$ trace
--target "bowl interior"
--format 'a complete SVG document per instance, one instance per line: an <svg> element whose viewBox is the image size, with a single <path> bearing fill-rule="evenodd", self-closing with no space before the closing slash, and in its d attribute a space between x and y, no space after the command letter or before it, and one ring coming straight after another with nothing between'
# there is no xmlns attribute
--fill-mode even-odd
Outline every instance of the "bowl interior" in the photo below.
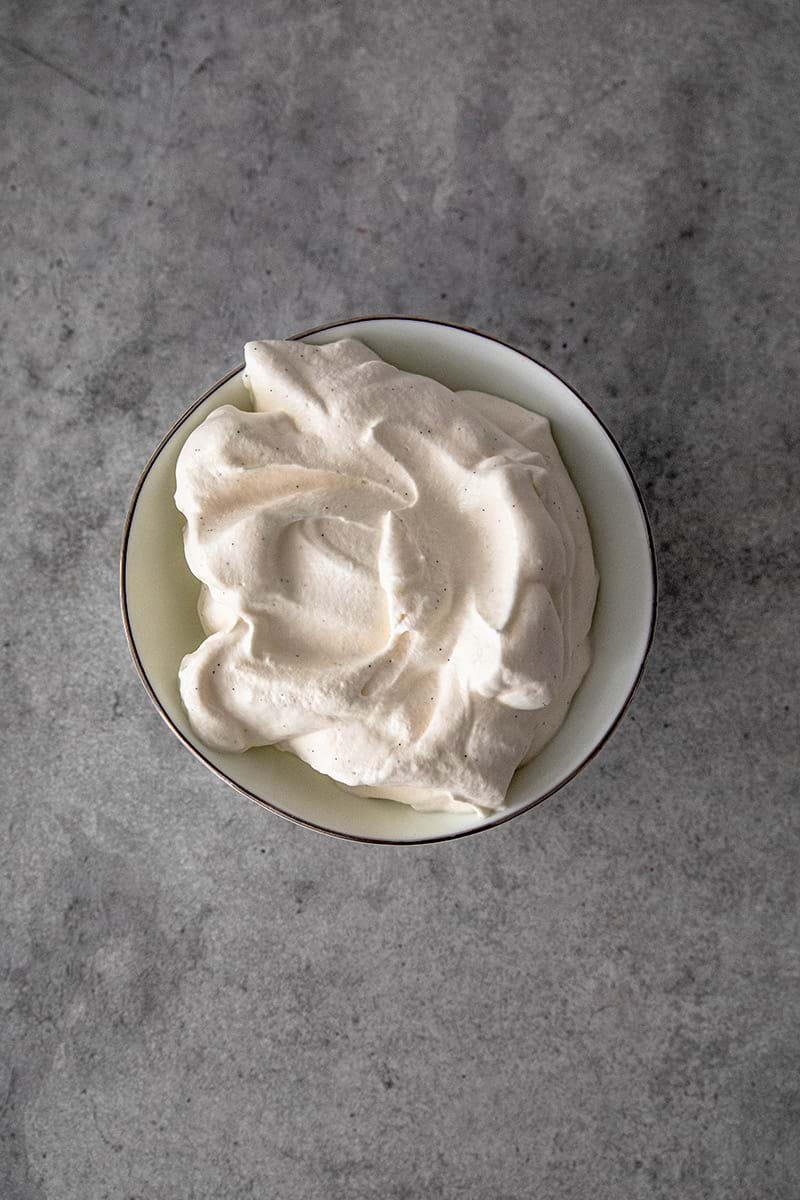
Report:
<svg viewBox="0 0 800 1200"><path fill-rule="evenodd" d="M396 802L353 797L291 755L267 747L238 755L216 752L196 740L183 711L178 692L178 664L204 637L196 610L199 585L186 566L182 546L182 519L173 503L176 459L189 433L215 408L226 403L249 409L249 399L238 372L222 383L177 424L149 465L134 502L123 559L123 594L135 656L146 683L172 726L196 753L230 782L288 816L330 832L358 838L402 842L445 838L491 825L537 802L570 778L593 753L617 721L637 681L651 639L655 597L654 565L649 532L637 490L618 449L595 416L562 381L538 364L501 343L464 329L415 319L383 318L343 323L305 336L307 342L322 343L353 335L397 367L434 377L452 388L489 391L549 417L561 454L585 506L601 580L593 626L593 661L560 730L543 752L513 778L505 813L488 818L445 814L420 814Z"/></svg>

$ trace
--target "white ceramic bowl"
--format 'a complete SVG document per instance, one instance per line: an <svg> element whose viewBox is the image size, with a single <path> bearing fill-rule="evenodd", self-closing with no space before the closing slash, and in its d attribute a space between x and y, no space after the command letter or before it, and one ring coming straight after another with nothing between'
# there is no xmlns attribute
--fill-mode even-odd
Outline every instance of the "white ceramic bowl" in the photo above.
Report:
<svg viewBox="0 0 800 1200"><path fill-rule="evenodd" d="M619 721L639 681L653 636L656 606L656 569L652 537L638 488L618 446L593 411L562 380L530 357L487 335L445 323L409 317L369 317L321 327L295 337L317 344L354 336L399 368L434 377L453 389L472 389L496 394L549 417L560 452L584 503L601 581L593 626L593 659L561 729L541 754L514 776L504 812L484 818L472 815L422 814L396 802L351 796L290 754L264 747L240 755L218 752L201 744L190 728L178 695L178 666L184 654L196 648L204 635L195 609L200 586L185 565L182 543L182 518L173 504L176 459L189 433L221 404L251 407L238 369L216 384L187 410L161 443L146 466L133 495L123 535L120 584L123 619L131 652L145 688L171 730L196 757L236 790L285 817L332 835L363 841L398 844L440 841L489 828L533 807L572 779L600 749Z"/></svg>

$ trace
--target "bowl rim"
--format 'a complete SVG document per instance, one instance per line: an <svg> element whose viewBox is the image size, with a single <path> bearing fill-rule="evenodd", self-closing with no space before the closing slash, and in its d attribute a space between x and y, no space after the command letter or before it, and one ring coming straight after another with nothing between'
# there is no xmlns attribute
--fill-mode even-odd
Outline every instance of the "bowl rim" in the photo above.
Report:
<svg viewBox="0 0 800 1200"><path fill-rule="evenodd" d="M119 590L122 620L127 644L139 677L152 703L171 731L186 748L215 775L234 790L260 806L293 823L340 840L365 844L400 846L419 846L455 840L494 829L540 805L570 783L599 753L617 730L641 682L654 638L658 611L658 571L653 532L641 490L619 443L592 406L562 376L530 354L493 335L466 325L430 317L388 313L352 317L318 325L294 334L284 340L297 340L340 327L373 321L405 321L446 327L474 335L502 346L539 366L564 385L589 412L610 440L626 471L639 507L647 538L653 588L648 637L635 678L621 707L604 735L573 770L541 796L510 812L500 813L488 821L446 834L407 839L375 837L334 830L288 812L234 780L208 758L177 726L162 703L149 679L134 639L127 603L126 570L130 534L140 494L152 467L172 438L193 413L220 388L244 369L244 362L218 380L184 411L163 437L148 459L135 486L128 508L123 529L119 563Z"/></svg>

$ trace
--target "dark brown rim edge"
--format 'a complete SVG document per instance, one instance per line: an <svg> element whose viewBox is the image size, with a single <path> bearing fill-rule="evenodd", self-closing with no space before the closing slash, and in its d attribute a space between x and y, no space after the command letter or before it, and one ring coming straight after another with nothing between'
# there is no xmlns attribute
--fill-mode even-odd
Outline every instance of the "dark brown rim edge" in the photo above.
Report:
<svg viewBox="0 0 800 1200"><path fill-rule="evenodd" d="M126 640L139 677L152 703L173 734L190 752L224 783L258 805L295 824L336 839L364 844L399 846L424 845L459 839L493 829L533 809L569 784L601 751L619 726L641 682L655 635L658 604L658 574L653 533L642 494L631 468L616 439L589 403L560 375L531 355L492 335L471 327L433 318L392 314L355 317L320 325L295 334L285 340L297 340L346 325L383 320L411 321L457 329L496 343L536 364L561 382L593 416L613 445L625 468L637 499L649 545L653 591L650 626L646 645L636 677L617 715L602 738L574 770L551 789L522 808L500 815L488 822L445 835L399 840L361 836L332 830L291 814L253 793L233 780L207 758L177 727L159 699L146 673L135 643L128 613L126 587L126 567L129 536L139 496L152 466L176 432L203 403L243 369L244 364L239 365L214 384L179 417L150 456L136 484L124 522L119 569L120 604Z"/></svg>

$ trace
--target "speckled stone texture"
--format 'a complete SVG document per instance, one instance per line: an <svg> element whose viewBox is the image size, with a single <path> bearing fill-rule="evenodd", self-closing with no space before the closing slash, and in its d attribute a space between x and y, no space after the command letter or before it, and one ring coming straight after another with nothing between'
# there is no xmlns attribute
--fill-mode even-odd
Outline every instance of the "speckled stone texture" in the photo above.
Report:
<svg viewBox="0 0 800 1200"><path fill-rule="evenodd" d="M800 1194L800 985L798 981L797 612L798 167L796 105L799 9L787 2L484 0L415 3L165 0L163 4L5 0L0 18L0 77L3 108L2 709L0 1196L5 1200L367 1200L628 1200L795 1200ZM285 823L232 794L181 749L149 704L130 664L117 607L117 555L128 496L153 445L191 400L240 359L242 342L377 310L418 313L474 324L535 353L584 392L618 436L644 487L659 547L663 597L657 643L634 709L603 754L559 797L497 831L438 847L387 850L337 842Z"/></svg>

